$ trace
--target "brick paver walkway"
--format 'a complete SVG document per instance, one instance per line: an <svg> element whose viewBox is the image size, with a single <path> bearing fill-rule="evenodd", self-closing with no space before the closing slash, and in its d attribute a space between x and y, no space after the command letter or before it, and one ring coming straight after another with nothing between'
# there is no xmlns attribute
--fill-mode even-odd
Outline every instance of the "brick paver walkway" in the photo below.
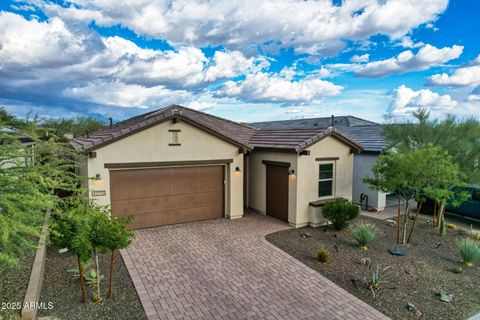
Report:
<svg viewBox="0 0 480 320"><path fill-rule="evenodd" d="M133 244L126 250L122 250L122 254L149 319L206 319L210 320L243 319L320 319L388 319L387 317L334 284L316 272L267 242L263 237L267 234L284 229L289 228L284 222L257 214L251 213L239 220L227 220L221 219L141 230L137 231Z"/></svg>

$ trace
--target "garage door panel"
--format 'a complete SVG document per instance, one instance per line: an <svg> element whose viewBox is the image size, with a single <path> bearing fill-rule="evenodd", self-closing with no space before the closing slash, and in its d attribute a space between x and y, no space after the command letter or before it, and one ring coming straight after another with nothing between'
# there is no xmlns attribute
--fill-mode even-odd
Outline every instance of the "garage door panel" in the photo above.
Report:
<svg viewBox="0 0 480 320"><path fill-rule="evenodd" d="M218 192L202 192L194 195L186 194L178 195L136 199L118 200L115 203L116 215L132 215L139 212L158 211L193 208L198 207L202 207L210 205L223 206L223 199L219 197Z"/></svg>
<svg viewBox="0 0 480 320"><path fill-rule="evenodd" d="M215 218L224 217L224 199L223 166L214 166L210 167L188 167L123 170L110 171L111 195L112 214L119 216L134 215L134 220L130 228L141 228Z"/></svg>
<svg viewBox="0 0 480 320"><path fill-rule="evenodd" d="M197 212L196 208L192 208L184 210L178 211L170 211L165 214L158 214L154 212L140 214L135 216L135 225L140 226L139 228L144 228L152 226L158 226L174 224L190 222L209 219L213 219L218 218L218 211L220 208L216 206L211 207L206 207L202 208L203 214L202 219L198 219Z"/></svg>

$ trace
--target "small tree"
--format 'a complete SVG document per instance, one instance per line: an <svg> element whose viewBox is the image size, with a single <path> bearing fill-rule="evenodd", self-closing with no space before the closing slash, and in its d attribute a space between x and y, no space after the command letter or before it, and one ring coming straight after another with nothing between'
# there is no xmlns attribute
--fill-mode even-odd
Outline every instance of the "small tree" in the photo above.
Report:
<svg viewBox="0 0 480 320"><path fill-rule="evenodd" d="M390 150L380 156L372 169L373 177L367 177L363 180L375 188L384 192L392 192L402 198L405 202L402 243L406 243L409 204L415 198L420 204L417 210L415 221L422 203L426 197L441 192L448 194L448 185L461 183L457 166L453 164L450 157L438 147L430 145L424 145L417 149L407 150L403 152L398 152Z"/></svg>
<svg viewBox="0 0 480 320"><path fill-rule="evenodd" d="M102 225L100 229L102 230L102 245L111 251L110 273L109 276L109 286L108 297L111 298L112 294L113 279L113 275L115 262L115 255L117 250L125 248L129 246L133 240L134 236L134 232L126 229L128 224L132 221L132 217L116 217L112 215L109 215L107 220Z"/></svg>
<svg viewBox="0 0 480 320"><path fill-rule="evenodd" d="M71 253L77 257L80 279L80 284L82 295L82 301L86 304L86 292L84 274L83 264L87 264L90 261L93 250L92 244L90 240L91 230L91 212L87 204L81 202L80 199L75 199L74 203L71 203L71 209L65 212L61 211L55 213L50 222L50 239L54 245L60 248L67 248Z"/></svg>

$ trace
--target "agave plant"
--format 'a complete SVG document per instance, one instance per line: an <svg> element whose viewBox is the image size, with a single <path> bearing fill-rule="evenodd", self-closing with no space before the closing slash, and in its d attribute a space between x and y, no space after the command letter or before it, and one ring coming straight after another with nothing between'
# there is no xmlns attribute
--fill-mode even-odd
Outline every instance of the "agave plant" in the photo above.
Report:
<svg viewBox="0 0 480 320"><path fill-rule="evenodd" d="M377 266L373 270L370 264L369 273L369 278L367 282L369 289L372 291L374 299L376 297L376 293L391 275L389 271L391 267L389 266L386 267L382 269L381 270L379 265L375 265Z"/></svg>

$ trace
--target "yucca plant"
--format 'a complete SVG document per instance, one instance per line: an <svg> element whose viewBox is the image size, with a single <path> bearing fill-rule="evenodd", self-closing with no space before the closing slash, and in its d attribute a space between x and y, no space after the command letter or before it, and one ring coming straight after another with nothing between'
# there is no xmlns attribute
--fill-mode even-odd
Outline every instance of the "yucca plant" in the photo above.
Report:
<svg viewBox="0 0 480 320"><path fill-rule="evenodd" d="M480 245L475 241L471 239L466 239L459 241L457 244L459 251L460 254L463 260L463 261L467 266L472 267L476 261L480 260Z"/></svg>
<svg viewBox="0 0 480 320"><path fill-rule="evenodd" d="M374 224L370 224L361 222L354 225L351 229L352 235L359 245L363 250L368 250L368 245L374 241L376 239L377 235L377 230Z"/></svg>
<svg viewBox="0 0 480 320"><path fill-rule="evenodd" d="M375 269L373 269L370 265L369 272L369 278L367 282L369 287L373 294L374 299L376 297L376 293L391 275L390 271L389 273L390 266L384 267L386 268L380 269L380 265L376 265Z"/></svg>

